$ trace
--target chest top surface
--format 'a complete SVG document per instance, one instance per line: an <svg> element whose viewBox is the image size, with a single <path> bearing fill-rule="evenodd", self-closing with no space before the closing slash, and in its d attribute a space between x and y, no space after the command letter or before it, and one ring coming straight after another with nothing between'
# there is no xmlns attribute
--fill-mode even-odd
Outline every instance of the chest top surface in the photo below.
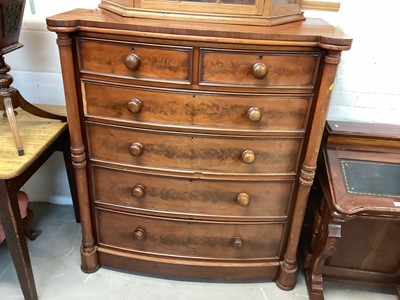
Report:
<svg viewBox="0 0 400 300"><path fill-rule="evenodd" d="M220 24L207 23L184 21L131 18L123 17L105 10L98 10L77 9L47 18L47 24L50 31L61 32L86 31L102 33L110 33L124 35L131 35L162 38L214 42L224 42L266 44L274 44L300 46L317 46L328 49L337 50L348 50L352 44L352 39L335 27L320 19L310 19L271 27L263 26Z"/></svg>

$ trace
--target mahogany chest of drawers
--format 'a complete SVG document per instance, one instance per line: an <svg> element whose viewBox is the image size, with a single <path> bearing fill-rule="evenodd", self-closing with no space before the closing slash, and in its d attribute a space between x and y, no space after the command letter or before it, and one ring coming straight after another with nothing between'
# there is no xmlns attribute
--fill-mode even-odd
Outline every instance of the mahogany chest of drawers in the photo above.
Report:
<svg viewBox="0 0 400 300"><path fill-rule="evenodd" d="M320 20L310 20L272 27L208 24L126 18L101 10L78 10L47 18L48 29L57 32L71 135L71 148L79 189L83 239L81 251L83 272L92 272L103 265L141 272L180 277L232 280L276 279L282 289L293 289L297 271L296 252L308 194L313 181L317 155L341 50L350 49L351 40L338 30Z"/></svg>

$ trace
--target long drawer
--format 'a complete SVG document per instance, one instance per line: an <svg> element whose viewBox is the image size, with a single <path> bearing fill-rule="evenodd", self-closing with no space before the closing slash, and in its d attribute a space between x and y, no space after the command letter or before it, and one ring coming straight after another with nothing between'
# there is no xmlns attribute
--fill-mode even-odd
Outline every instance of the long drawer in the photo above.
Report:
<svg viewBox="0 0 400 300"><path fill-rule="evenodd" d="M304 52L300 53L292 52L275 52L271 51L265 52L231 51L216 49L200 49L199 84L204 85L233 86L238 87L243 86L259 88L310 88L314 87L320 58L320 54L313 52L308 53Z"/></svg>
<svg viewBox="0 0 400 300"><path fill-rule="evenodd" d="M294 174L297 170L297 166L302 144L302 137L250 137L244 136L236 137L217 135L202 135L157 131L142 130L117 126L105 125L87 122L87 128L90 158L141 167L192 170L198 172L251 173L276 174L274 173Z"/></svg>
<svg viewBox="0 0 400 300"><path fill-rule="evenodd" d="M164 82L171 82L187 84L191 81L192 55L193 49L190 47L177 47L165 45L158 45L138 43L122 42L103 40L79 38L77 42L79 58L79 65L81 72L92 73L109 76L129 78L138 80Z"/></svg>
<svg viewBox="0 0 400 300"><path fill-rule="evenodd" d="M234 219L245 219L250 220L272 218L286 219L295 180L244 181L232 180L210 180L191 177L183 178L161 175L151 175L135 172L122 171L106 167L94 166L91 171L94 182L94 198L97 203L132 209L137 212L148 213L161 212L171 214L180 214L205 217L220 217Z"/></svg>
<svg viewBox="0 0 400 300"><path fill-rule="evenodd" d="M111 84L106 85L92 82L83 82L83 89L85 97L85 111L87 115L110 118L138 123L161 124L202 127L224 129L244 130L287 131L305 131L306 124L311 102L310 96L255 95L219 94L204 94L200 93L150 89Z"/></svg>
<svg viewBox="0 0 400 300"><path fill-rule="evenodd" d="M97 236L99 245L112 247L135 252L165 255L171 255L178 257L216 258L225 260L234 259L256 259L277 258L281 256L281 247L286 223L268 223L256 222L252 223L230 222L215 222L162 218L117 212L98 208L96 212L97 224Z"/></svg>

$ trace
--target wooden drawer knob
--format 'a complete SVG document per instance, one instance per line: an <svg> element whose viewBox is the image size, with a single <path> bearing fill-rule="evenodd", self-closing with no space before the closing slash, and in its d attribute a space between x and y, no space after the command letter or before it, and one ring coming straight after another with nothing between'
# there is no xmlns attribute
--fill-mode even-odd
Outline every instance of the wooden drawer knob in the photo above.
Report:
<svg viewBox="0 0 400 300"><path fill-rule="evenodd" d="M265 64L261 62L256 62L252 67L252 72L254 77L258 79L262 79L265 78L268 72L268 68Z"/></svg>
<svg viewBox="0 0 400 300"><path fill-rule="evenodd" d="M255 107L250 107L247 111L247 115L249 120L255 122L260 121L262 114L259 108Z"/></svg>
<svg viewBox="0 0 400 300"><path fill-rule="evenodd" d="M141 143L137 142L133 142L129 147L129 151L131 155L136 157L141 155L142 154L144 150L144 146Z"/></svg>
<svg viewBox="0 0 400 300"><path fill-rule="evenodd" d="M138 199L142 198L145 194L145 188L141 185L135 185L137 186L133 187L132 191L132 195L136 198Z"/></svg>
<svg viewBox="0 0 400 300"><path fill-rule="evenodd" d="M145 231L143 229L139 228L138 228L134 231L133 235L133 239L136 241L142 241L144 239L145 235Z"/></svg>
<svg viewBox="0 0 400 300"><path fill-rule="evenodd" d="M142 104L140 100L136 98L131 98L133 99L130 99L127 105L128 110L132 113L136 114L140 112L141 110Z"/></svg>
<svg viewBox="0 0 400 300"><path fill-rule="evenodd" d="M253 151L251 150L245 150L244 152L243 150L242 157L242 161L247 164L251 164L254 163L255 159L255 155Z"/></svg>
<svg viewBox="0 0 400 300"><path fill-rule="evenodd" d="M125 57L124 63L127 68L132 71L137 71L140 65L140 59L138 55L134 53L131 53Z"/></svg>
<svg viewBox="0 0 400 300"><path fill-rule="evenodd" d="M235 249L239 249L243 248L244 244L242 239L240 237L236 237L233 239L232 246Z"/></svg>
<svg viewBox="0 0 400 300"><path fill-rule="evenodd" d="M248 194L246 193L239 193L236 198L237 203L241 206L248 206L250 203L250 198Z"/></svg>

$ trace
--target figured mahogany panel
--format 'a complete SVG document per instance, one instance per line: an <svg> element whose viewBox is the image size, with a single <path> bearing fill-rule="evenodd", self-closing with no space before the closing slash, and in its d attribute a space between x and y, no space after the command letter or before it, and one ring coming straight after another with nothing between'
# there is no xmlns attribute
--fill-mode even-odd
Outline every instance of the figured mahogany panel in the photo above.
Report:
<svg viewBox="0 0 400 300"><path fill-rule="evenodd" d="M101 265L109 266L120 269L147 274L153 274L159 276L165 276L171 278L191 278L213 280L234 281L243 280L248 282L250 280L273 280L276 276L279 264L279 259L257 260L253 261L249 260L235 260L232 264L232 260L224 260L206 259L198 260L191 258L155 256L150 254L146 254L123 251L115 251L114 247L98 246L98 258Z"/></svg>
<svg viewBox="0 0 400 300"><path fill-rule="evenodd" d="M144 80L166 82L189 83L191 80L191 72L192 48L188 47L178 47L147 44L141 44L126 42L113 42L109 41L85 39L82 38L77 41L79 58L79 65L81 72L86 72L100 74L110 76L125 77L140 80Z"/></svg>
<svg viewBox="0 0 400 300"><path fill-rule="evenodd" d="M86 114L96 116L134 122L136 124L146 123L151 124L161 124L193 126L202 127L223 128L237 130L252 130L257 131L262 130L273 131L282 130L305 131L306 121L308 116L311 100L309 96L278 95L224 94L206 94L191 92L182 92L167 90L111 85L107 85L89 82L83 84L86 103ZM259 119L251 120L254 114L259 114ZM134 104L134 110L129 106Z"/></svg>
<svg viewBox="0 0 400 300"><path fill-rule="evenodd" d="M312 88L315 83L317 68L320 58L320 53L305 53L257 52L225 51L218 50L202 49L201 54L199 82L204 85L216 85L245 86L261 88Z"/></svg>
<svg viewBox="0 0 400 300"><path fill-rule="evenodd" d="M93 123L88 123L87 128L91 158L135 166L172 169L183 169L210 172L257 173L269 174L274 173L287 173L294 174L296 171L303 139L299 137L241 137L236 137L217 135L182 134L169 132L146 131L122 127L97 125ZM246 158L255 162L245 162Z"/></svg>
<svg viewBox="0 0 400 300"><path fill-rule="evenodd" d="M254 222L250 223L232 222L227 223L221 222L210 222L195 220L184 220L168 218L159 218L148 216L115 212L110 210L96 209L98 239L99 245L107 245L140 253L148 253L170 255L177 257L216 258L225 260L234 259L257 259L276 258L281 255L281 246L285 223L270 223Z"/></svg>
<svg viewBox="0 0 400 300"><path fill-rule="evenodd" d="M180 178L169 176L146 175L142 173L130 172L100 167L92 167L95 191L94 195L96 203L115 205L119 207L127 207L143 213L156 212L190 214L227 218L234 219L247 218L245 219L286 218L294 184L294 180L248 181L210 180L191 178Z"/></svg>
<svg viewBox="0 0 400 300"><path fill-rule="evenodd" d="M362 218L358 218L343 224L341 237L338 241L335 254L328 259L326 265L335 269L340 272L333 272L333 269L329 269L330 276L339 277L349 275L342 272L344 268L353 273L353 277L358 277L357 273L362 273L362 271L381 273L382 279L389 275L395 276L395 273L400 281L400 247L399 243L400 235L400 220L394 221Z"/></svg>

